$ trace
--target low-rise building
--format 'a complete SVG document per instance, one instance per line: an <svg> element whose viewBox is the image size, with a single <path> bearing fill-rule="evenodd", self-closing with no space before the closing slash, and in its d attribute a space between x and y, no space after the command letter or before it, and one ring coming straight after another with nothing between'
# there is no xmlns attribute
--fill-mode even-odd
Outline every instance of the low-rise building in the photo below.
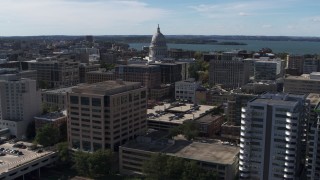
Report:
<svg viewBox="0 0 320 180"><path fill-rule="evenodd" d="M300 76L289 76L284 79L284 92L289 93L295 93L299 94L304 93L304 94L313 93L319 93L320 91L320 72L313 72L309 74L303 74Z"/></svg>
<svg viewBox="0 0 320 180"><path fill-rule="evenodd" d="M215 106L199 105L188 104L180 103L176 103L168 104L170 103L165 103L162 105L158 105L152 108L147 110L147 120L148 128L165 131L167 131L182 124L187 121L191 120L195 120L209 113L215 108L217 108Z"/></svg>
<svg viewBox="0 0 320 180"><path fill-rule="evenodd" d="M124 145L120 146L119 156L120 164L120 174L135 175L133 174L139 175L143 174L142 169L143 163L148 160L149 160L152 154L159 153L163 153L169 156L179 157L188 160L192 160L197 162L202 168L210 170L216 171L219 179L235 179L238 171L239 153L239 147L234 146L224 145L219 141L211 143L192 142L184 140L172 140L166 139L158 133L155 136L151 133L143 137L139 137L135 140L130 141Z"/></svg>
<svg viewBox="0 0 320 180"><path fill-rule="evenodd" d="M204 116L197 119L196 121L197 125L198 123L200 136L211 137L218 134L221 130L221 126L224 122L224 117L220 115L216 115L208 114Z"/></svg>
<svg viewBox="0 0 320 180"><path fill-rule="evenodd" d="M39 116L34 117L35 123L35 127L36 131L47 125L51 125L60 129L61 126L66 125L67 121L67 116L65 111L65 113L61 112L52 112Z"/></svg>

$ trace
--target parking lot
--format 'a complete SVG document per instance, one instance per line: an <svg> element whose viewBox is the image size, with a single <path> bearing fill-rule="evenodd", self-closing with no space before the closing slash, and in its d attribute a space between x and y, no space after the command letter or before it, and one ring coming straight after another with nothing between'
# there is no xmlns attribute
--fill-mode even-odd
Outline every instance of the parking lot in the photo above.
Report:
<svg viewBox="0 0 320 180"><path fill-rule="evenodd" d="M32 145L31 143L21 142L18 142L14 144L6 143L0 145L0 154L1 152L0 161L0 174L7 171L12 168L27 162L31 161L48 153L38 149L32 150L28 150L27 146L28 147ZM24 143L22 147L20 143ZM18 145L16 144L20 144L20 145Z"/></svg>

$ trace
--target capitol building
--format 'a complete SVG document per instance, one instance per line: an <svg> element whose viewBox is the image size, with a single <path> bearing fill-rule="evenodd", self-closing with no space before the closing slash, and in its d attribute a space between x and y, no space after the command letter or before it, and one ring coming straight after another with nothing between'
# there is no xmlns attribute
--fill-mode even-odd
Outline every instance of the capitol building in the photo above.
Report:
<svg viewBox="0 0 320 180"><path fill-rule="evenodd" d="M160 61L164 58L166 58L168 53L167 51L167 47L166 40L164 36L160 31L160 28L158 24L157 32L153 35L150 46L149 47L149 60L152 61Z"/></svg>

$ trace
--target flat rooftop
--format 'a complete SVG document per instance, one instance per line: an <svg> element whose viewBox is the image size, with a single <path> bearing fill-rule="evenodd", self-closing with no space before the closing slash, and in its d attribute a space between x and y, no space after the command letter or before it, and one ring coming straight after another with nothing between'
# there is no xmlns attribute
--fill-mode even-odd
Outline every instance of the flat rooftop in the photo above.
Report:
<svg viewBox="0 0 320 180"><path fill-rule="evenodd" d="M223 145L222 142L207 143L195 142L191 142L193 143L187 145L187 146L183 147L178 151L171 154L175 156L199 161L208 162L220 164L233 164L235 160L236 156L238 156L240 149L238 146ZM170 149L167 150L170 151Z"/></svg>
<svg viewBox="0 0 320 180"><path fill-rule="evenodd" d="M310 74L303 74L300 76L289 76L284 79L287 80L301 80L316 81L320 81L319 79L310 79Z"/></svg>
<svg viewBox="0 0 320 180"><path fill-rule="evenodd" d="M136 140L130 141L121 147L128 148L138 150L153 152L165 153L174 156L193 160L213 163L222 164L233 164L236 156L238 156L240 148L236 146L226 145L222 144L222 142L218 140L214 140L203 143L204 142L195 142L184 140L171 140L164 138L159 139L155 140L149 142L145 140L140 141Z"/></svg>
<svg viewBox="0 0 320 180"><path fill-rule="evenodd" d="M67 92L71 92L72 90L72 88L76 87L74 86L72 87L63 88L52 90L48 90L41 92L43 93L58 94L66 94Z"/></svg>
<svg viewBox="0 0 320 180"><path fill-rule="evenodd" d="M208 114L196 120L196 122L201 123L209 123L213 122L218 119L222 117L221 115L214 115Z"/></svg>
<svg viewBox="0 0 320 180"><path fill-rule="evenodd" d="M14 144L5 143L5 144L0 145L0 148L3 148L13 150L18 150L22 152L24 154L19 156L15 155L7 154L5 156L1 156L0 161L0 174L7 172L11 169L15 167L20 166L23 164L28 163L32 161L40 158L47 155L54 153L53 151L43 150L43 152L39 153L35 152L37 151L32 151L27 149L15 148L12 147ZM21 141L16 143L22 143L27 146L30 146L31 144L32 143L22 142Z"/></svg>
<svg viewBox="0 0 320 180"><path fill-rule="evenodd" d="M193 106L193 104L186 104L179 106L173 107L168 103L164 103L166 104L156 106L151 109L147 109L148 119L149 120L167 122L179 124L182 124L184 121L189 120L196 119L208 112L213 110L217 106L200 105L198 106L198 110L196 110Z"/></svg>
<svg viewBox="0 0 320 180"><path fill-rule="evenodd" d="M72 93L94 94L101 95L110 95L119 93L136 89L141 88L141 83L139 82L131 82L119 80L114 80L116 81L108 81L100 82L92 84L81 84L72 88Z"/></svg>
<svg viewBox="0 0 320 180"><path fill-rule="evenodd" d="M320 94L314 93L310 93L307 97L308 100L309 98L311 105L317 105L320 101Z"/></svg>
<svg viewBox="0 0 320 180"><path fill-rule="evenodd" d="M66 117L66 115L61 112L49 112L49 113L39 116L33 117L36 119L51 121L54 121L63 117Z"/></svg>

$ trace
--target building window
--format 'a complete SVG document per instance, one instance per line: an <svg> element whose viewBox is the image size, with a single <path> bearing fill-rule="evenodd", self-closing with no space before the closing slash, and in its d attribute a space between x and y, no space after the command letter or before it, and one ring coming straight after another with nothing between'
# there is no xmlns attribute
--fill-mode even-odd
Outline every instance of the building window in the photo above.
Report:
<svg viewBox="0 0 320 180"><path fill-rule="evenodd" d="M101 100L98 98L92 98L92 106L101 106Z"/></svg>
<svg viewBox="0 0 320 180"><path fill-rule="evenodd" d="M87 97L81 97L81 105L90 105L89 98Z"/></svg>
<svg viewBox="0 0 320 180"><path fill-rule="evenodd" d="M79 104L79 100L77 96L70 96L70 103L73 104Z"/></svg>

